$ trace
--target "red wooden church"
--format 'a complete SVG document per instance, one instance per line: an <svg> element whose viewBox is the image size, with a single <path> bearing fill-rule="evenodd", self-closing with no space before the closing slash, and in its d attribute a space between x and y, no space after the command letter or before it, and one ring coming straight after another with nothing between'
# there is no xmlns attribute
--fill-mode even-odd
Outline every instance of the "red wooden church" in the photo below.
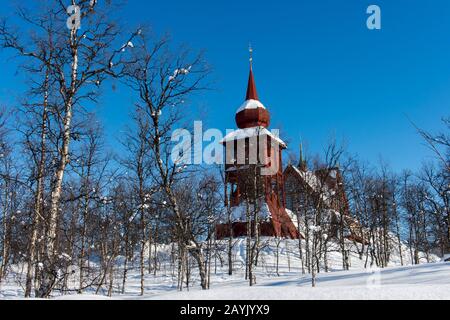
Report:
<svg viewBox="0 0 450 320"><path fill-rule="evenodd" d="M225 204L228 209L228 217L223 224L218 226L216 234L218 239L246 236L250 206L254 212L258 211L258 228L260 236L299 239L299 233L297 229L286 210L286 200L283 173L282 151L288 147L283 141L269 131L270 121L270 113L260 101L257 92L252 66L251 64L246 99L236 114L236 122L238 129L230 133L223 139L222 143L226 148L226 167ZM252 200L248 200L250 195L255 195ZM255 224L252 220L253 228Z"/></svg>

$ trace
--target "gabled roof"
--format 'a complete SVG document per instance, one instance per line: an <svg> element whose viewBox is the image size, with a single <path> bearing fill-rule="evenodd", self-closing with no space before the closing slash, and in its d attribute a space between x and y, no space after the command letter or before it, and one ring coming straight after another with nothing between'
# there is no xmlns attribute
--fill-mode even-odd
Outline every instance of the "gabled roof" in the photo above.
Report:
<svg viewBox="0 0 450 320"><path fill-rule="evenodd" d="M295 176L305 182L311 189L314 193L319 193L323 201L329 206L331 198L336 195L336 191L329 187L326 181L322 181L315 172L311 171L303 171L296 167L291 165L286 169L285 174L290 168L294 172Z"/></svg>

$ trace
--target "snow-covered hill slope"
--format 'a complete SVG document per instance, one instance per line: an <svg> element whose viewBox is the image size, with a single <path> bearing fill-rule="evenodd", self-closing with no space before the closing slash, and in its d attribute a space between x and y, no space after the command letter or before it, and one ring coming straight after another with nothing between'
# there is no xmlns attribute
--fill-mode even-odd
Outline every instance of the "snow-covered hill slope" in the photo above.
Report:
<svg viewBox="0 0 450 320"><path fill-rule="evenodd" d="M182 292L157 294L146 299L197 300L286 300L405 300L428 299L450 300L450 263L433 263L410 267L394 267L381 270L322 273L318 277L317 287L312 289L310 277L291 274L271 279L264 279L254 287L250 288L244 281L228 283L224 282L217 285L210 291L206 292L195 290L188 292Z"/></svg>
<svg viewBox="0 0 450 320"><path fill-rule="evenodd" d="M350 271L342 271L342 257L338 245L330 243L327 262L329 273L325 272L322 260L322 271L317 276L317 288L311 288L311 276L302 274L300 255L297 241L286 240L262 239L264 246L261 251L258 266L255 270L257 285L250 288L245 278L246 239L236 239L233 252L234 270L233 276L228 275L226 248L226 242L218 243L218 253L211 262L211 290L203 292L199 289L198 276L195 271L195 262L192 260L192 274L189 291L177 292L176 269L170 263L170 254L173 249L172 245L158 246L158 258L160 265L157 275L146 274L145 283L145 296L140 298L140 275L138 265L129 270L124 294L122 296L122 258L117 258L112 299L155 299L162 300L169 299L192 300L198 299L261 300L272 300L297 299L301 300L342 299L450 299L450 263L444 263L436 256L428 256L429 264L424 254L421 258L421 266L411 266L411 255L406 246L402 245L402 259L400 257L398 245L393 245L389 268L380 270L364 268L366 261L365 257L360 258L355 247L350 244ZM24 270L23 266L16 266L9 273L6 283L0 284L0 299L15 299L23 297ZM95 288L85 291L85 295L75 295L55 296L55 299L105 299L107 288L99 290L99 295L95 295ZM75 274L67 281L70 288L76 289L79 277L74 266ZM277 259L279 268L277 275ZM403 259L404 266L400 266Z"/></svg>

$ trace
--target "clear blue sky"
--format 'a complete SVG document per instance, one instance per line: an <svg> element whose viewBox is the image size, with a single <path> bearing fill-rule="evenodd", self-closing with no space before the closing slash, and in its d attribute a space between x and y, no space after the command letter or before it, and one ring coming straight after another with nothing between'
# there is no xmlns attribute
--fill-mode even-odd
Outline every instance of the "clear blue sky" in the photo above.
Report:
<svg viewBox="0 0 450 320"><path fill-rule="evenodd" d="M424 129L433 130L441 129L440 118L450 114L450 0L378 0L368 1L362 0L244 1L230 0L226 1L184 0L158 1L130 0L120 14L129 28L143 21L150 24L157 33L169 32L176 42L186 43L195 49L205 49L207 59L214 69L215 90L198 97L194 103L207 109L206 126L217 128L235 128L234 115L244 98L248 73L248 42L252 42L254 49L254 68L260 99L272 112L272 126L282 129L283 138L288 141L292 152L297 152L301 135L310 153L321 152L331 134L347 141L350 152L359 154L361 158L376 163L381 155L396 171L406 168L417 169L423 160L429 159L430 153L422 144L408 118ZM132 100L124 89L103 98L99 113L104 123L109 141L113 142L127 121ZM2 68L0 79L0 103L12 104L22 88L21 81L15 73L15 65L1 54ZM382 11L382 31L369 31L366 27L366 10L369 4L378 4ZM9 4L2 2L1 14L8 13L12 0Z"/></svg>

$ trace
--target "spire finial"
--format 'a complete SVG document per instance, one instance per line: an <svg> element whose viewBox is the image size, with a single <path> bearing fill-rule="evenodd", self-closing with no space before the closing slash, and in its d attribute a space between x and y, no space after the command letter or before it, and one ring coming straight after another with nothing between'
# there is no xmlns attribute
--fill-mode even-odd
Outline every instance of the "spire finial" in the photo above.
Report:
<svg viewBox="0 0 450 320"><path fill-rule="evenodd" d="M250 64L250 72L248 86L247 91L246 100L259 100L255 83L253 72L253 51L254 51L252 46L250 42L249 44L249 48L250 60L249 58Z"/></svg>
<svg viewBox="0 0 450 320"><path fill-rule="evenodd" d="M252 68L253 62L253 48L251 42L249 42L249 53L250 59L249 57L250 64L250 68Z"/></svg>

